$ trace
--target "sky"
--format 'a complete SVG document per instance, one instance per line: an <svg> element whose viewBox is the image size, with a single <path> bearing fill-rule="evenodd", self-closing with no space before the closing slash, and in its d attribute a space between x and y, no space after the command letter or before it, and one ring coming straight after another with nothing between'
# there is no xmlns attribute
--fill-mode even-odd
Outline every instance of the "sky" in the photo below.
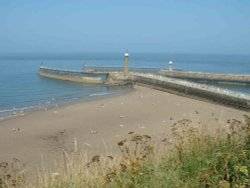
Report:
<svg viewBox="0 0 250 188"><path fill-rule="evenodd" d="M250 54L250 0L136 0L0 0L0 53L22 53L85 52L121 52L126 50L136 52L187 53L224 54Z"/></svg>

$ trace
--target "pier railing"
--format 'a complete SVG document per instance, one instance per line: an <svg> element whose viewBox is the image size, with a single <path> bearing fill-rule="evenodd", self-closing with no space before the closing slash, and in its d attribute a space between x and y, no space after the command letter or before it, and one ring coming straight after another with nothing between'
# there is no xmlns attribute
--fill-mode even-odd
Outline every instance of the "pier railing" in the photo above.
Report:
<svg viewBox="0 0 250 188"><path fill-rule="evenodd" d="M124 67L116 66L88 66L87 65L86 70L90 70L98 72L122 72L124 71ZM129 67L129 71L132 72L139 72L148 73L146 72L152 73L156 73L161 71L161 68L155 67Z"/></svg>

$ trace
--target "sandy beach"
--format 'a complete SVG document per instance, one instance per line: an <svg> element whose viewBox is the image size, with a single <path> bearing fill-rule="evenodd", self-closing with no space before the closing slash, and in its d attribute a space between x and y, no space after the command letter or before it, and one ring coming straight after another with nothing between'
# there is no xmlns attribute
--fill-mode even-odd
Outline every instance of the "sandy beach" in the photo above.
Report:
<svg viewBox="0 0 250 188"><path fill-rule="evenodd" d="M73 140L77 139L78 149L91 155L116 153L117 149L116 142L127 137L127 133L131 131L152 135L161 136L167 135L172 124L181 119L188 118L206 125L210 128L215 129L220 125L225 126L226 120L234 118L241 120L242 116L245 112L227 107L187 98L152 89L136 86L134 90L121 96L80 103L43 111L32 112L24 115L3 120L0 120L0 161L7 161L13 158L17 158L29 166L41 163L41 157L47 164L52 164L56 158L61 156L62 150L69 152L73 151Z"/></svg>

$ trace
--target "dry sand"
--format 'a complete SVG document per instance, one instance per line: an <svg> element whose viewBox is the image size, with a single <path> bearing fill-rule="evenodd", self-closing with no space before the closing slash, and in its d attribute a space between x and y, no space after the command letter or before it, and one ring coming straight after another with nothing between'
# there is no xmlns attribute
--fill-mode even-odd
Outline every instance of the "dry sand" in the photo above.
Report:
<svg viewBox="0 0 250 188"><path fill-rule="evenodd" d="M147 88L137 86L132 92L120 96L61 107L60 108L43 111L32 112L21 117L15 117L8 119L0 120L0 161L7 161L15 157L19 159L29 166L40 163L42 155L47 163L52 164L55 158L60 156L63 150L69 152L73 150L73 141L76 137L78 144L78 149L91 155L98 154L109 154L117 151L116 142L127 137L128 132L133 131L144 134L163 136L169 133L170 126L178 120L185 118L191 118L197 122L200 121L211 128L215 128L219 125L225 125L226 120L233 118L241 120L242 116L245 112L227 107L187 98Z"/></svg>

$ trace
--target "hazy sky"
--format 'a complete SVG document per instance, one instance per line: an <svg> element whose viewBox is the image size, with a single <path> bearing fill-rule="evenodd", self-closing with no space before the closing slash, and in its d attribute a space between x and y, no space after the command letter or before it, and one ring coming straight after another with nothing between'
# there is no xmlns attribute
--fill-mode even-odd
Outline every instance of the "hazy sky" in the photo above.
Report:
<svg viewBox="0 0 250 188"><path fill-rule="evenodd" d="M250 54L250 0L80 0L0 0L0 53L9 52L101 52L119 52L127 50L135 52L200 53L233 54Z"/></svg>

